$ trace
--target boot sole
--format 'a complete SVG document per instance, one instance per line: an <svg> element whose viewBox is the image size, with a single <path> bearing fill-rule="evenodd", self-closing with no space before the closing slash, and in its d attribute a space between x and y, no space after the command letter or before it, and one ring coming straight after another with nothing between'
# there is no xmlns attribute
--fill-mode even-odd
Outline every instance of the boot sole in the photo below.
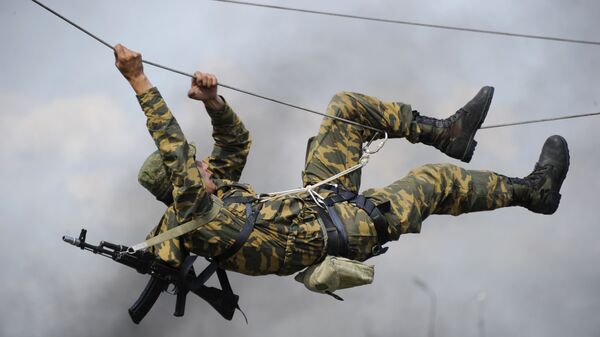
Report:
<svg viewBox="0 0 600 337"><path fill-rule="evenodd" d="M546 196L545 203L536 207L528 207L529 210L539 214L550 215L554 214L558 208L561 198L561 194L557 192L553 192Z"/></svg>
<svg viewBox="0 0 600 337"><path fill-rule="evenodd" d="M561 140L562 146L566 154L566 158L567 164L563 173L560 178L560 182L558 190L552 193L549 197L551 199L550 203L551 207L542 211L542 214L550 215L555 213L558 208L562 196L559 192L565 179L567 174L570 167L570 153L566 139L561 136L559 136Z"/></svg>
<svg viewBox="0 0 600 337"><path fill-rule="evenodd" d="M561 139L562 146L566 154L567 164L565 170L562 175L561 178L561 187L563 182L565 178L566 180L566 176L570 167L570 153L566 139L563 138L565 137L559 136Z"/></svg>
<svg viewBox="0 0 600 337"><path fill-rule="evenodd" d="M469 163L471 161L477 142L474 138L476 133L479 129L483 123L487 115L494 93L494 88L490 86L490 93L489 93L482 113L477 125L473 130L471 134L467 140L467 145L465 146L465 150L461 158L457 158L461 160L461 161Z"/></svg>

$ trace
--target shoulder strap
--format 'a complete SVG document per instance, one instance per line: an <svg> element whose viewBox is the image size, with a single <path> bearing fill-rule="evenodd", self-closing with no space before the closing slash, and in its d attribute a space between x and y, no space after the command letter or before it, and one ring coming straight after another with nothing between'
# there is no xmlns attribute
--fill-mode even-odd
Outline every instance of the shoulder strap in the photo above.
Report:
<svg viewBox="0 0 600 337"><path fill-rule="evenodd" d="M246 220L244 225L241 230L238 234L233 244L224 252L218 256L213 258L218 262L223 261L229 258L235 254L243 245L247 240L254 227L255 222L259 212L259 208L253 211L251 203L246 201Z"/></svg>
<svg viewBox="0 0 600 337"><path fill-rule="evenodd" d="M253 196L231 196L226 198L223 201L224 204L227 205L234 203L242 203L246 204L251 203L259 199Z"/></svg>

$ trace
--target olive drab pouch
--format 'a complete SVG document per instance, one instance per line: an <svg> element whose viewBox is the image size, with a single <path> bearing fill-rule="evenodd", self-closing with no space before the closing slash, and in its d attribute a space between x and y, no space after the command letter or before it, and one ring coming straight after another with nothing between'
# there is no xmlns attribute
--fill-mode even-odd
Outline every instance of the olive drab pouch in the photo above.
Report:
<svg viewBox="0 0 600 337"><path fill-rule="evenodd" d="M340 300L339 296L333 294L334 291L341 289L349 288L372 283L374 276L374 266L365 264L357 261L335 256L328 256L321 262L309 267L295 276L295 280L304 284L307 289L316 292L329 294Z"/></svg>

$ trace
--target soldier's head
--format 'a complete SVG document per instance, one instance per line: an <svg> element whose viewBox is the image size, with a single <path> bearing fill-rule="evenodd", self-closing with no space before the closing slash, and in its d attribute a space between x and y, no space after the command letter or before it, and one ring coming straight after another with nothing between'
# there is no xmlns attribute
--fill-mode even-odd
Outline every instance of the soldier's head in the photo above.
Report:
<svg viewBox="0 0 600 337"><path fill-rule="evenodd" d="M158 150L148 156L140 168L138 175L138 182L159 200L168 206L173 203L173 187L168 176L167 169ZM196 164L203 182L205 188L208 193L214 193L217 188L211 178L212 174L206 161L198 162L197 160ZM195 149L192 144L190 147L190 154L194 155Z"/></svg>
<svg viewBox="0 0 600 337"><path fill-rule="evenodd" d="M168 176L166 167L158 150L148 156L140 168L138 175L138 182L159 200L167 205L173 204L173 196L172 198L173 187Z"/></svg>

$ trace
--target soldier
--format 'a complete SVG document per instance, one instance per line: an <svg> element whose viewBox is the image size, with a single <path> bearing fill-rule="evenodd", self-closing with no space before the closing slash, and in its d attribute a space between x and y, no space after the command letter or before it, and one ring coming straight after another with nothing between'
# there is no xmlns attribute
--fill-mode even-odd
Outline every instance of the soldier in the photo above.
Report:
<svg viewBox="0 0 600 337"><path fill-rule="evenodd" d="M218 259L222 268L250 275L273 274L288 275L320 262L328 255L344 256L356 261L363 261L381 252L381 245L406 233L419 233L423 221L431 214L460 214L512 206L522 206L536 213L553 214L561 201L559 192L569 167L569 153L566 141L559 135L547 139L532 173L524 178L510 178L493 172L469 170L450 164L430 164L414 169L405 177L384 188L367 189L359 196L360 171L340 177L335 182L339 188L328 186L317 191L325 200L327 212L307 195L284 196L261 201L251 186L238 182L252 142L249 133L227 102L217 94L217 79L213 75L196 72L187 96L204 103L213 127L214 146L211 155L203 161L195 161L195 147L189 144L161 95L144 74L140 55L118 44L115 49L116 66L131 85L147 118L147 127L158 148L144 163L139 174L139 182L168 207L149 238L197 218L205 219L202 225L193 231L150 248L161 259L178 267L189 252ZM354 93L336 93L327 109L327 113L386 131L391 138L405 138L410 142L431 145L453 158L467 162L471 159L476 143L473 137L485 119L493 94L493 87L483 87L472 100L447 119L439 120L422 116L407 104L383 102L372 97ZM361 157L362 145L375 135L375 131L325 117L316 136L309 140L303 177L303 185L314 184L355 165Z"/></svg>

